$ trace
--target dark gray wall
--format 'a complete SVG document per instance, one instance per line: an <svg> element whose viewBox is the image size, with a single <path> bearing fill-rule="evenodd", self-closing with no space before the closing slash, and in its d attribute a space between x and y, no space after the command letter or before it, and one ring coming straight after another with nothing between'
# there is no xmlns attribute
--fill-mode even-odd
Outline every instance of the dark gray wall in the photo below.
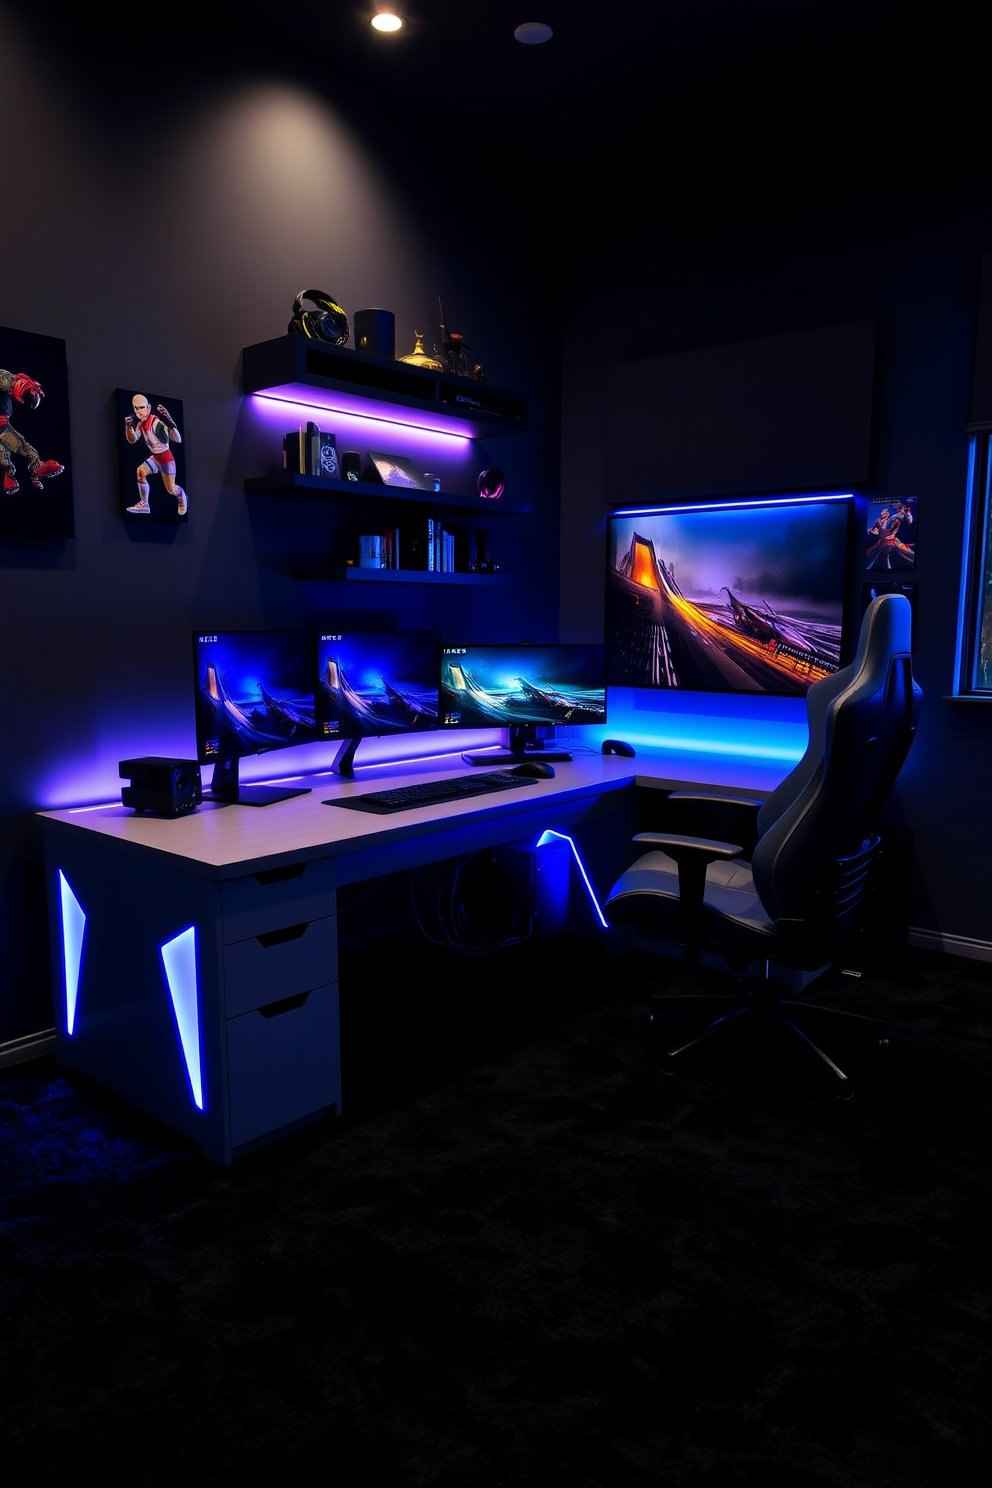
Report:
<svg viewBox="0 0 992 1488"><path fill-rule="evenodd" d="M0 738L0 1044L52 1024L37 809L110 799L120 790L116 762L134 754L193 754L190 631L195 627L285 627L350 623L439 627L447 641L557 638L557 528L557 368L531 348L506 306L527 300L542 280L532 252L487 258L486 195L464 171L444 180L423 150L420 175L411 172L410 140L402 157L363 135L363 113L286 76L228 66L178 84L172 67L149 72L137 47L121 66L48 53L41 26L31 32L5 9L4 114L28 121L8 143L3 268L0 284L0 325L65 339L69 366L76 534L72 541L0 543L0 685L4 722ZM383 304L396 314L398 351L410 350L442 294L450 326L465 333L492 381L533 393L533 435L484 445L478 462L505 464L513 496L533 502L534 516L492 522L494 548L515 585L491 591L393 586L387 591L298 584L288 576L294 554L327 552L336 512L325 503L244 497L243 480L278 462L239 396L240 348L284 332L296 290L325 288L349 310ZM190 522L181 528L146 533L119 519L113 400L118 386L164 391L184 401ZM45 500L26 483L19 500ZM505 234L520 236L510 213Z"/></svg>
<svg viewBox="0 0 992 1488"><path fill-rule="evenodd" d="M921 931L984 944L960 948L987 954L992 939L992 902L974 862L992 827L992 800L984 784L992 735L992 710L947 702L953 679L967 456L966 428L979 255L992 239L992 200L987 181L946 181L938 175L866 174L816 158L740 164L722 172L712 166L671 181L656 178L653 198L641 217L627 222L623 240L605 233L580 244L569 260L564 295L562 458L562 637L587 639L600 633L605 533L602 418L611 371L645 343L658 355L866 319L878 320L875 477L858 494L889 499L914 494L919 500L917 581L918 611L915 668L926 696L920 734L898 785L890 818L915 832L916 864L909 921ZM603 311L593 340L582 307L583 287L595 281Z"/></svg>

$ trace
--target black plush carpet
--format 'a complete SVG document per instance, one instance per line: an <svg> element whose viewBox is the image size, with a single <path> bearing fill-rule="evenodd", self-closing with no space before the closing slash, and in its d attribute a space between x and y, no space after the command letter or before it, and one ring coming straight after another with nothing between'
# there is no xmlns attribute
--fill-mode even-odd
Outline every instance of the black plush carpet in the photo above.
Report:
<svg viewBox="0 0 992 1488"><path fill-rule="evenodd" d="M855 1100L839 1103L809 1066L713 1057L666 1077L641 1040L641 1011L651 990L689 986L688 972L648 957L608 958L583 943L564 942L476 962L413 945L342 968L346 1119L310 1127L218 1170L140 1114L46 1060L0 1072L3 1462L18 1480L228 1488L244 1480L442 1488L518 1484L899 1488L976 1482L987 1466L989 1130L992 967L915 951L855 983L833 974L817 986L817 1000L886 1016L892 1041L887 1058L864 1070Z"/></svg>

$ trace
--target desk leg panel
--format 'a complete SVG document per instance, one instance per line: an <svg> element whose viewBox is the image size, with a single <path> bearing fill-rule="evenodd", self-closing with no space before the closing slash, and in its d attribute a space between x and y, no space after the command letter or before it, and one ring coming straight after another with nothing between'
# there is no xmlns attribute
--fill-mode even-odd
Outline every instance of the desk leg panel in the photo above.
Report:
<svg viewBox="0 0 992 1488"><path fill-rule="evenodd" d="M215 1094L204 1085L196 971L201 947L196 945L193 876L166 863L121 851L114 843L52 832L46 836L46 867L52 935L54 1005L57 1057L68 1068L77 1068L200 1145L204 1134L204 1108Z"/></svg>

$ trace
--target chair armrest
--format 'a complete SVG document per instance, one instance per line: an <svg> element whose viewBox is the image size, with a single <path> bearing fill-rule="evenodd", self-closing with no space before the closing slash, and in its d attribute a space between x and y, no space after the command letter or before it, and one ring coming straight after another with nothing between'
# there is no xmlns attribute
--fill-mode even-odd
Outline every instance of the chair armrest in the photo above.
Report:
<svg viewBox="0 0 992 1488"><path fill-rule="evenodd" d="M706 838L667 833L644 832L633 836L633 842L663 849L677 862L681 860L709 863L718 859L732 859L741 855L743 848L737 844Z"/></svg>
<svg viewBox="0 0 992 1488"><path fill-rule="evenodd" d="M698 944L702 935L702 911L707 865L715 860L739 858L743 849L736 844L704 838L673 834L646 832L637 834L632 840L636 843L663 849L677 864L683 945Z"/></svg>
<svg viewBox="0 0 992 1488"><path fill-rule="evenodd" d="M667 799L691 804L725 806L740 809L753 809L756 813L764 803L762 799L741 796L723 795L693 791L677 791L669 793Z"/></svg>
<svg viewBox="0 0 992 1488"><path fill-rule="evenodd" d="M674 829L716 838L732 838L741 842L741 854L749 859L757 843L758 837L757 823L759 811L764 803L761 799L735 794L719 794L707 791L686 790L669 793L666 804L675 812L671 824Z"/></svg>

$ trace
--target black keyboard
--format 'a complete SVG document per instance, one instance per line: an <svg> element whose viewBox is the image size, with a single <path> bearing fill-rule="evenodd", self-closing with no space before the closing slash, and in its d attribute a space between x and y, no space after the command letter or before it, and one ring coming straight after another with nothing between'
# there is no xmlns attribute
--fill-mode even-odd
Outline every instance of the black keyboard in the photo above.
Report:
<svg viewBox="0 0 992 1488"><path fill-rule="evenodd" d="M503 772L489 772L444 779L437 779L410 785L362 794L358 799L366 803L389 810L400 810L464 799L537 783L535 777L522 777Z"/></svg>

